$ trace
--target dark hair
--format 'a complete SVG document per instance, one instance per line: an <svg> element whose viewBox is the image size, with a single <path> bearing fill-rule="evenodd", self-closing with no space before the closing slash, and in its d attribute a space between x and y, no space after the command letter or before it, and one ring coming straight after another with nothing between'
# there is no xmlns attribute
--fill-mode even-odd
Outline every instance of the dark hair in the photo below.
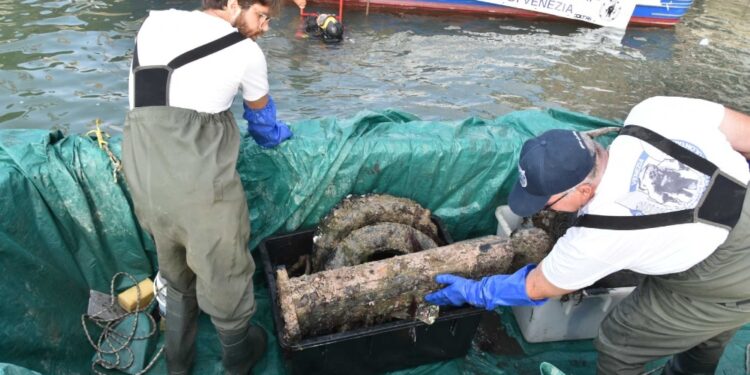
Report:
<svg viewBox="0 0 750 375"><path fill-rule="evenodd" d="M202 0L202 10L211 9L224 9L227 5L227 0ZM238 4L243 8L247 8L251 6L256 3L266 6L272 7L277 0L238 0Z"/></svg>

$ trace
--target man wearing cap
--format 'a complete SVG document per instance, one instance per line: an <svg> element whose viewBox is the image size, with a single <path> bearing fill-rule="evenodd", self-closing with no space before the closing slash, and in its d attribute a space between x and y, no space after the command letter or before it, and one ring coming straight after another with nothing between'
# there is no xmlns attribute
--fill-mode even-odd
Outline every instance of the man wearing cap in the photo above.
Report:
<svg viewBox="0 0 750 375"><path fill-rule="evenodd" d="M436 280L449 286L424 298L430 303L459 305L466 303L490 309L500 306L543 304L549 297L560 296L585 287L614 272L625 269L647 275L635 291L604 318L595 345L599 352L597 371L603 374L639 374L649 361L673 355L663 371L667 374L713 374L725 347L739 328L750 321L750 195L747 190L750 173L747 160L750 156L750 117L705 100L656 96L641 103L632 109L619 135L607 151L584 134L567 130L551 130L526 142L522 148L518 166L518 180L509 197L510 208L519 216L529 216L543 209L579 213L578 220L555 245L539 266L528 265L511 275L496 275L473 281L450 275L439 275Z"/></svg>

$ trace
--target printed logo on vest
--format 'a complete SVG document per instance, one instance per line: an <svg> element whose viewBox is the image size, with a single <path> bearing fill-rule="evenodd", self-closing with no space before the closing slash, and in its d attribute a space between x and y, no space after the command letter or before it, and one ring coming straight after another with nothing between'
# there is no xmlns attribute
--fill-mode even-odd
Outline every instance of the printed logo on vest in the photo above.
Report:
<svg viewBox="0 0 750 375"><path fill-rule="evenodd" d="M711 178L687 166L649 145L642 144L643 150L636 163L630 181L629 192L617 202L630 210L633 215L646 215L695 208L708 187ZM674 140L674 142L700 156L705 157L704 153L694 145L684 141Z"/></svg>

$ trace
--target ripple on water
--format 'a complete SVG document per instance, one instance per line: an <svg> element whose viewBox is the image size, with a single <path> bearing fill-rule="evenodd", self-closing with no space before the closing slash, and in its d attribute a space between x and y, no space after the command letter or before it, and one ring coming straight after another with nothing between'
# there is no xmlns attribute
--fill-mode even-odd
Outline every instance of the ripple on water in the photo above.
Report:
<svg viewBox="0 0 750 375"><path fill-rule="evenodd" d="M299 20L293 7L286 7L267 36L258 41L267 56L271 89L279 108L279 116L286 121L332 116L350 118L361 110L392 108L408 111L428 120L457 120L472 116L493 117L518 109L560 107L610 118L624 118L631 106L651 95L684 95L716 100L750 113L750 50L747 45L750 26L747 0L697 0L684 22L671 29L646 28L630 29L623 34L576 24L457 16L445 17L346 12L346 39L341 45L325 45L315 40L294 38ZM121 123L127 108L127 78L134 36L148 9L193 8L193 3L173 0L115 1L28 1L0 0L0 127L87 130L97 117L113 127ZM239 101L233 110L240 112Z"/></svg>

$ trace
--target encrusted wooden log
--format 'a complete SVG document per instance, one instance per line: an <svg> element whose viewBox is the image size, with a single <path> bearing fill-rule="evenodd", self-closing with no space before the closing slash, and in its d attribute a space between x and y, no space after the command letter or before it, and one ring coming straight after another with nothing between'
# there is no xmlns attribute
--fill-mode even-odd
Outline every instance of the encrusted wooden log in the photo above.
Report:
<svg viewBox="0 0 750 375"><path fill-rule="evenodd" d="M284 268L277 270L278 291L282 318L284 322L284 339L293 343L304 337L374 323L407 313L413 317L424 312L424 295L442 287L433 281L437 274L449 273L475 279L488 275L507 272L515 255L510 241L496 236L487 236L411 254L358 265L325 271L290 279Z"/></svg>

